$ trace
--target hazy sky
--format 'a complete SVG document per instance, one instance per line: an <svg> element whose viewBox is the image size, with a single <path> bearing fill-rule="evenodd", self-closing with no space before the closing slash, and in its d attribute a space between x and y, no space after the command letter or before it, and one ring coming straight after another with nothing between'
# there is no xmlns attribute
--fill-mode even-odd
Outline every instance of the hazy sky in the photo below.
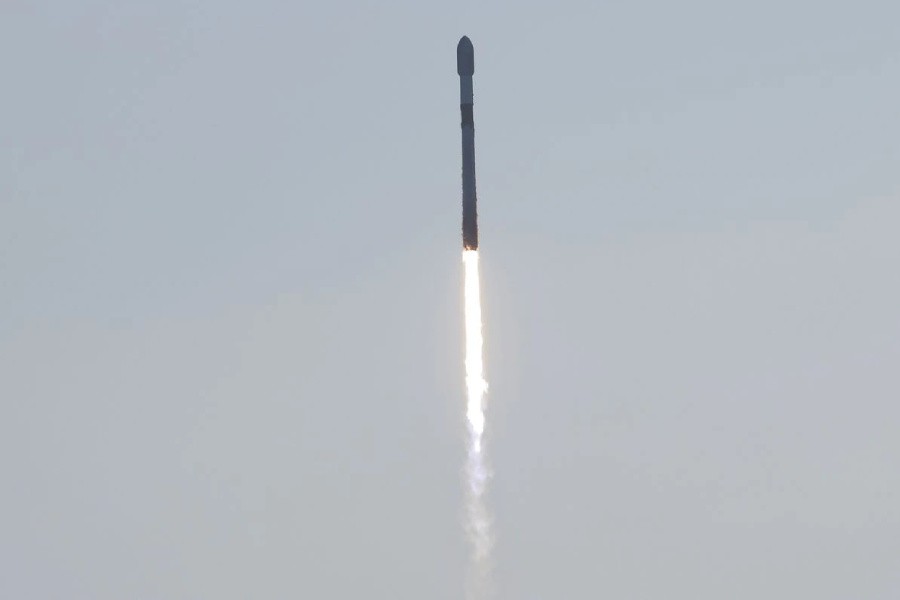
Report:
<svg viewBox="0 0 900 600"><path fill-rule="evenodd" d="M496 2L5 1L0 15L0 597L47 600L361 598L451 600L462 596L467 549L462 535L463 397L459 111L454 45L466 33L476 45L475 114L489 413L488 446L495 473L489 498L497 533L495 578L501 599L518 600L896 599L900 593L900 54L897 2L761 1Z"/></svg>

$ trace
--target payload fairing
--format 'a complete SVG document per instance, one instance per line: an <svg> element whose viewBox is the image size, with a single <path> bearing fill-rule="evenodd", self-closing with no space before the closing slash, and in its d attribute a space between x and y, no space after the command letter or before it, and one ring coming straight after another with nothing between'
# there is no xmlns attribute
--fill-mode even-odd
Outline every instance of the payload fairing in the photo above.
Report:
<svg viewBox="0 0 900 600"><path fill-rule="evenodd" d="M465 36L460 39L457 48L457 69L460 80L460 99L462 146L462 203L463 213L462 222L463 246L465 250L478 250L478 234L474 142L473 95L474 51L471 41Z"/></svg>

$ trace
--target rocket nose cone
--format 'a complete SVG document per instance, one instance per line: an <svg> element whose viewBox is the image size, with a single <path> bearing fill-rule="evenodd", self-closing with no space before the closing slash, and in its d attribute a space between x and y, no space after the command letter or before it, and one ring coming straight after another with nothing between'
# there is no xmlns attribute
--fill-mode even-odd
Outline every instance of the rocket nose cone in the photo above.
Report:
<svg viewBox="0 0 900 600"><path fill-rule="evenodd" d="M468 37L464 36L460 40L457 47L457 71L460 76L472 76L474 73L474 51L473 46Z"/></svg>

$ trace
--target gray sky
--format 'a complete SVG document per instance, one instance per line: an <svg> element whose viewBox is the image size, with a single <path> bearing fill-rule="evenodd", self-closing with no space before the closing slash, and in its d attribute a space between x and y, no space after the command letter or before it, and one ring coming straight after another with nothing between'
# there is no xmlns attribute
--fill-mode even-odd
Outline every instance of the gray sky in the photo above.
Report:
<svg viewBox="0 0 900 600"><path fill-rule="evenodd" d="M467 33L476 46L475 104L492 481L497 586L504 599L896 599L900 589L900 369L900 203L900 42L896 2L586 2L330 3L195 1L38 3L10 0L0 6L0 463L0 597L45 599L460 598L467 550L462 535L463 396L458 85L454 44Z"/></svg>

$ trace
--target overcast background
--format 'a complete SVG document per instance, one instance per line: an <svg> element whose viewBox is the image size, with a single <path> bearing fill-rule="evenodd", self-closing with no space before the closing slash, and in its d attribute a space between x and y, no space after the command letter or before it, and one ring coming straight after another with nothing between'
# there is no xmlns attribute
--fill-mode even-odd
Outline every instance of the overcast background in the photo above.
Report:
<svg viewBox="0 0 900 600"><path fill-rule="evenodd" d="M463 396L459 114L454 45L463 33L476 45L476 134L489 395L488 442L495 474L489 496L497 534L495 577L500 597L508 600L792 598L896 600L900 592L900 237L900 10L895 2L761 1L499 2L5 1L0 12L0 597L28 599L376 598L449 600L462 597L467 548L462 535Z"/></svg>

